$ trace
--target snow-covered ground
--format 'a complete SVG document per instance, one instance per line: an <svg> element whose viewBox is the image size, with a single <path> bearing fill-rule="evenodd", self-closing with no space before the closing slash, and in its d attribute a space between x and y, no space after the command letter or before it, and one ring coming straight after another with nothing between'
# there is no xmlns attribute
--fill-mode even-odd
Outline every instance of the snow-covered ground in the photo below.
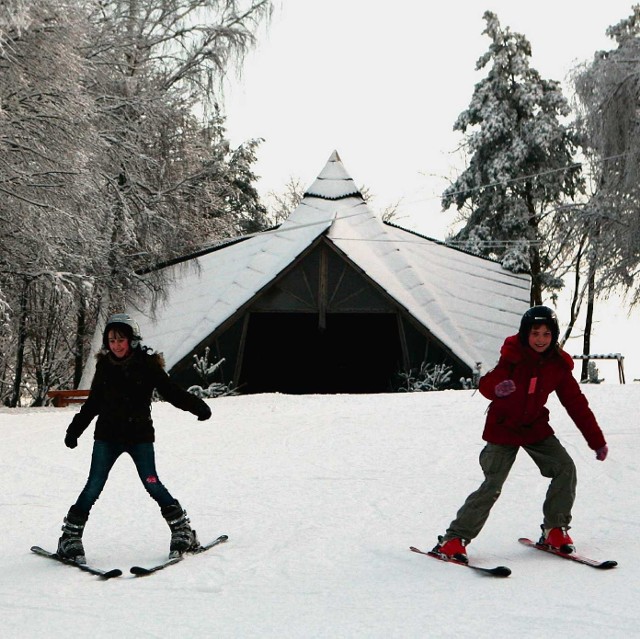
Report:
<svg viewBox="0 0 640 639"><path fill-rule="evenodd" d="M212 400L213 418L203 423L163 402L153 406L159 476L186 508L203 541L226 532L229 542L147 578L131 578L128 566L153 564L167 554L169 534L156 506L145 494L129 457L119 460L86 528L85 546L90 563L105 568L122 567L124 576L107 582L32 554L28 549L33 543L54 549L62 518L84 484L89 467L92 428L74 451L64 447L62 436L76 408L0 409L0 439L2 452L0 514L0 632L3 637L94 637L337 638L546 637L627 639L638 635L640 584L639 552L640 506L637 490L640 479L640 384L584 386L610 446L610 457L599 463L557 401L550 402L555 430L576 461L579 479L572 534L580 552L599 558L619 560L618 568L604 573L519 546L518 536L537 536L542 502L547 484L527 455L522 452L482 535L468 548L471 560L484 565L508 565L514 573L507 579L492 578L409 552L410 544L429 550L481 476L477 461L486 400L472 391L382 395L292 396L273 394Z"/></svg>

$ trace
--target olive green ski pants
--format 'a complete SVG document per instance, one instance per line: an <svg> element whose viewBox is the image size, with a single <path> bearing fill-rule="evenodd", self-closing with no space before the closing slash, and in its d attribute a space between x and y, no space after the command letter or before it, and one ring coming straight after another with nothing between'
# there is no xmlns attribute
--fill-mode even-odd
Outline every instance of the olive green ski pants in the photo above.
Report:
<svg viewBox="0 0 640 639"><path fill-rule="evenodd" d="M477 490L469 495L444 535L444 539L461 538L468 542L478 536L487 520L491 509L499 497L503 486L516 458L519 448L523 448L537 465L542 475L551 479L543 505L543 524L544 528L569 527L572 509L575 498L577 477L575 465L571 457L555 436L551 436L535 444L519 446L500 445L488 443L481 452L479 459L485 478L483 482Z"/></svg>

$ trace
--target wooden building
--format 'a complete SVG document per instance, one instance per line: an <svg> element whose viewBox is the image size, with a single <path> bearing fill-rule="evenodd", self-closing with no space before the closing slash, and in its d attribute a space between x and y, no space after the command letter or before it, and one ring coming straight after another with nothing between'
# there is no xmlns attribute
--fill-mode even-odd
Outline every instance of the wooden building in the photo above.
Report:
<svg viewBox="0 0 640 639"><path fill-rule="evenodd" d="M370 209L335 151L288 219L277 228L207 249L170 266L172 284L166 301L153 314L147 304L128 309L139 321L145 343L164 353L169 374L186 387L199 381L193 368L194 354L202 356L207 345L215 358L226 358L222 369L223 381L231 382L243 392L326 393L391 391L398 372L418 367L424 361L453 365L454 388L460 377L471 377L478 363L486 371L495 364L503 339L517 330L522 313L528 308L529 277L504 270L499 264L381 221ZM187 268L191 260L197 260L198 268Z"/></svg>

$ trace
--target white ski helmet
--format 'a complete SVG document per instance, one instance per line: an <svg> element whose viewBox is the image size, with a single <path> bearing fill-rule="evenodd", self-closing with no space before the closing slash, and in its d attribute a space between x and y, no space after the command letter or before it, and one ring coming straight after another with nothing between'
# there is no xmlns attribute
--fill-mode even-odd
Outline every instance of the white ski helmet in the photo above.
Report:
<svg viewBox="0 0 640 639"><path fill-rule="evenodd" d="M108 334L109 330L116 328L120 329L129 338L130 342L131 348L136 348L140 343L142 338L138 323L128 314L124 313L117 313L109 316L107 320L103 334L103 344L106 350L108 347Z"/></svg>

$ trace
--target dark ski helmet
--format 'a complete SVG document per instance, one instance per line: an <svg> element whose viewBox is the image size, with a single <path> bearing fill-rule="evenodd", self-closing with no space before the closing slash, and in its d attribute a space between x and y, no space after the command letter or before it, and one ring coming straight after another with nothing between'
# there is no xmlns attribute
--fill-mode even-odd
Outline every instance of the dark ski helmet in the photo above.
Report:
<svg viewBox="0 0 640 639"><path fill-rule="evenodd" d="M552 336L552 345L558 344L559 334L559 326L556 314L553 310L545 306L534 306L525 312L521 320L519 332L519 338L522 344L527 345L530 331L533 325L538 324L544 324L551 330Z"/></svg>
<svg viewBox="0 0 640 639"><path fill-rule="evenodd" d="M103 334L103 346L108 351L108 332L113 329L117 329L130 340L131 348L136 348L140 343L142 338L138 324L129 314L123 313L117 313L108 317Z"/></svg>

